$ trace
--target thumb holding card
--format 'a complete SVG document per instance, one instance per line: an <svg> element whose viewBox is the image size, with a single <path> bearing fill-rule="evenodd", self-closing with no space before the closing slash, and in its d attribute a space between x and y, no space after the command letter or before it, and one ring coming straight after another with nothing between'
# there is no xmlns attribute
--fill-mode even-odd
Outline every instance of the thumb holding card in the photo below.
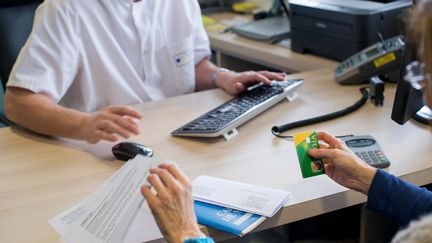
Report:
<svg viewBox="0 0 432 243"><path fill-rule="evenodd" d="M319 149L318 137L316 132L303 132L305 133L295 134L294 136L294 140L301 170L303 178L306 178L318 175L324 174L324 165L322 160L313 158L309 156L308 151L310 149Z"/></svg>

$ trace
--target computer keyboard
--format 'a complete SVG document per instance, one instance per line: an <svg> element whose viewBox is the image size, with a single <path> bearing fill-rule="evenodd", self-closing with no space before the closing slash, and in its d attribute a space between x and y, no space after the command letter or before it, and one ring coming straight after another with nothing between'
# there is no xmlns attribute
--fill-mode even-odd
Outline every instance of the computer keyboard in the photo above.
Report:
<svg viewBox="0 0 432 243"><path fill-rule="evenodd" d="M294 97L296 90L303 84L303 80L287 80L285 81L272 81L270 85L258 84L250 88L245 92L239 96L234 98L210 111L201 116L176 130L171 133L174 136L205 137L213 137L224 136L227 140L238 134L236 128L240 125L264 111L282 100L286 97Z"/></svg>

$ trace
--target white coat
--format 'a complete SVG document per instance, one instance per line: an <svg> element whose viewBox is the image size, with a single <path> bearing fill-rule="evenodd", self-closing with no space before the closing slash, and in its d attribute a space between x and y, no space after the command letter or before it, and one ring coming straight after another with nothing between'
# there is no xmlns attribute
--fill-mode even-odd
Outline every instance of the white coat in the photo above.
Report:
<svg viewBox="0 0 432 243"><path fill-rule="evenodd" d="M108 105L128 105L193 92L195 88L195 64L210 55L209 42L202 24L200 8L197 0L46 0L37 10L32 33L21 51L12 71L7 85L23 88L46 95L56 102L64 106L87 112L99 110Z"/></svg>

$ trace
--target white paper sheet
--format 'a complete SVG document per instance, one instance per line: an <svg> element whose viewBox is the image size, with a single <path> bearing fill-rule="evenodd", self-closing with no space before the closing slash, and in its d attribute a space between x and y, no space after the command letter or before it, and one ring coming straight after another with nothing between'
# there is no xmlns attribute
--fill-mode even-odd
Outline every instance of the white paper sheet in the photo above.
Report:
<svg viewBox="0 0 432 243"><path fill-rule="evenodd" d="M84 243L91 242L108 243L121 242L123 237L136 213L143 203L144 199L140 191L140 186L145 183L149 168L157 166L160 163L158 159L146 157L138 155L136 158L127 162L107 181L93 193L78 204L50 220L49 224L61 235L65 242L77 242ZM154 221L152 217L150 219Z"/></svg>
<svg viewBox="0 0 432 243"><path fill-rule="evenodd" d="M141 207L136 214L135 218L130 225L128 230L123 240L124 243L138 243L145 242L157 239L164 238L160 231L150 210L146 202L144 202Z"/></svg>
<svg viewBox="0 0 432 243"><path fill-rule="evenodd" d="M205 202L238 210L260 215L267 217L271 217L286 203L290 196L290 192L252 185L228 180L206 176L200 176L192 182L193 190L193 198L196 200Z"/></svg>

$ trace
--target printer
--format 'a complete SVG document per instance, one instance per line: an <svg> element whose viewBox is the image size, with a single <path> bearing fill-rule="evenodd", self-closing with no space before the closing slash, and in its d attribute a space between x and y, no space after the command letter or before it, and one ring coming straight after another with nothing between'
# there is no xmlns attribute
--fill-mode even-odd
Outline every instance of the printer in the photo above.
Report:
<svg viewBox="0 0 432 243"><path fill-rule="evenodd" d="M402 34L402 15L405 9L409 8L413 4L412 0L380 0L376 1L360 0L290 0L291 22L291 48L293 52L309 53L341 61L347 58L368 46L380 41L379 32L385 39Z"/></svg>

